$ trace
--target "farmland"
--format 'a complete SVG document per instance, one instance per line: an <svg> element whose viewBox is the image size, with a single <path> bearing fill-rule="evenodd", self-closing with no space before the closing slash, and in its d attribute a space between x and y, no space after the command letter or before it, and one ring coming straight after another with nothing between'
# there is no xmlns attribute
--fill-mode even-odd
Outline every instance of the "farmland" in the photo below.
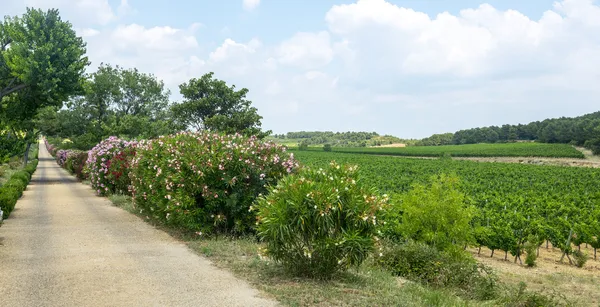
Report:
<svg viewBox="0 0 600 307"><path fill-rule="evenodd" d="M507 143L503 144L477 144L455 145L433 146L412 146L396 148L383 147L377 148L360 147L350 148L333 147L332 152L380 155L409 156L420 157L437 157L445 154L457 157L539 157L562 158L572 158L583 159L584 155L579 151L570 145L564 144L528 143ZM310 147L308 148L313 151L322 150L322 148Z"/></svg>
<svg viewBox="0 0 600 307"><path fill-rule="evenodd" d="M442 159L428 160L370 156L355 154L299 151L294 154L304 164L316 167L324 167L332 160L338 162L358 165L366 182L379 189L381 193L400 194L410 190L413 183L424 183L433 175L444 173L457 175L461 181L461 189L479 212L473 223L473 228L478 245L518 255L521 251L521 245L527 235L534 235L564 251L571 252L571 246L567 244L570 234L576 233L577 240L570 241L576 245L585 244L598 245L597 237L600 233L600 193L597 188L600 177L600 170L588 168L571 168L567 167L488 163Z"/></svg>

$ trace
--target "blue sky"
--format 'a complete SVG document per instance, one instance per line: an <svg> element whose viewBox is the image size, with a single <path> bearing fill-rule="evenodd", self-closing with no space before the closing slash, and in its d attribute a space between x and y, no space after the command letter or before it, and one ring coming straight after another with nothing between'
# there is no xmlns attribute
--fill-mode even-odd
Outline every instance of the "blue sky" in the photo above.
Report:
<svg viewBox="0 0 600 307"><path fill-rule="evenodd" d="M56 7L87 42L92 71L102 62L137 68L156 75L172 90L172 100L179 100L178 84L211 71L220 79L251 90L248 96L264 118L263 127L278 133L301 130L370 131L410 138L416 138L478 126L525 123L550 117L575 116L599 110L600 78L597 68L600 64L600 6L595 0L526 1L426 0L395 1L391 0L222 0L218 1L116 0L4 0L5 14L21 14L27 6L46 8Z"/></svg>

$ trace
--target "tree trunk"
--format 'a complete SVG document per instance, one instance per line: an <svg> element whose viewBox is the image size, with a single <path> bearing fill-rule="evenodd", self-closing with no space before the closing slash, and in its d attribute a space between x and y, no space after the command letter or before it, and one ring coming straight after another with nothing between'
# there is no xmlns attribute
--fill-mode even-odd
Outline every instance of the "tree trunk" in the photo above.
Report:
<svg viewBox="0 0 600 307"><path fill-rule="evenodd" d="M479 246L478 251L478 255L480 255L481 250L481 246Z"/></svg>
<svg viewBox="0 0 600 307"><path fill-rule="evenodd" d="M550 241L546 240L546 249L549 249L549 242Z"/></svg>
<svg viewBox="0 0 600 307"><path fill-rule="evenodd" d="M505 257L504 259L506 262L507 258L508 251L505 251Z"/></svg>
<svg viewBox="0 0 600 307"><path fill-rule="evenodd" d="M491 256L489 257L493 258L494 252L496 250L492 249Z"/></svg>
<svg viewBox="0 0 600 307"><path fill-rule="evenodd" d="M598 249L594 248L594 260L597 260L596 254L596 250Z"/></svg>
<svg viewBox="0 0 600 307"><path fill-rule="evenodd" d="M26 167L28 163L28 158L30 150L31 144L31 143L29 140L27 143L24 159L24 167Z"/></svg>

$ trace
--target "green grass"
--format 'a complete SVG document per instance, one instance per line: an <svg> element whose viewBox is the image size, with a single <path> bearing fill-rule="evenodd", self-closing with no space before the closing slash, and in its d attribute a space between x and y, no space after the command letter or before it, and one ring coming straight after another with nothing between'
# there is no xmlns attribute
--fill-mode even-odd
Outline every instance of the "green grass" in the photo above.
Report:
<svg viewBox="0 0 600 307"><path fill-rule="evenodd" d="M410 156L421 157L437 157L446 154L457 157L532 157L573 158L581 159L585 158L584 154L573 147L565 144L527 143L501 143L497 144L479 144L457 145L435 146L412 146L400 148L370 148L366 147L358 148L350 148L334 147L333 152L379 155ZM322 148L309 148L309 150L319 151Z"/></svg>

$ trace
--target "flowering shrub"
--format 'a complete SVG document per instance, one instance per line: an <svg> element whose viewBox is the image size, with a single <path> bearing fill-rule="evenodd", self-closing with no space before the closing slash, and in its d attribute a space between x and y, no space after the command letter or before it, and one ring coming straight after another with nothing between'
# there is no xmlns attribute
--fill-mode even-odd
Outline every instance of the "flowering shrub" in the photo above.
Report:
<svg viewBox="0 0 600 307"><path fill-rule="evenodd" d="M109 193L128 193L129 180L128 173L130 169L126 167L128 165L117 162L122 168L115 166L111 167L112 160L116 157L120 160L132 155L137 145L136 141L130 142L112 136L97 145L88 152L88 157L86 162L92 187L95 189L98 195L105 195Z"/></svg>
<svg viewBox="0 0 600 307"><path fill-rule="evenodd" d="M56 151L56 158L58 165L64 168L65 167L65 163L67 159L67 156L68 150L61 150L63 149Z"/></svg>
<svg viewBox="0 0 600 307"><path fill-rule="evenodd" d="M51 155L51 156L55 157L57 153L58 148L54 145L49 142L48 139L44 138L44 140L46 148Z"/></svg>
<svg viewBox="0 0 600 307"><path fill-rule="evenodd" d="M240 135L223 135L207 133L180 133L140 143L131 167L132 189L135 205L147 214L173 225L181 226L199 232L211 232L215 231L239 233L250 232L255 222L254 212L249 211L250 205L260 193L266 193L266 184L273 184L287 173L291 173L298 165L291 154L287 154L284 147L271 143L264 143L253 137L248 138Z"/></svg>
<svg viewBox="0 0 600 307"><path fill-rule="evenodd" d="M257 211L258 225L257 230L259 235L266 243L266 255L281 263L293 273L313 277L328 278L337 272L360 264L367 258L374 248L376 240L376 228L381 214L387 206L388 196L378 197L374 190L366 187L358 178L356 166L340 166L333 161L326 170L303 168L297 174L281 179L277 186L269 188L269 194L258 199L255 205Z"/></svg>
<svg viewBox="0 0 600 307"><path fill-rule="evenodd" d="M65 168L71 173L76 175L78 179L86 179L87 175L84 170L88 156L88 151L72 150L67 150L66 160L63 166Z"/></svg>

